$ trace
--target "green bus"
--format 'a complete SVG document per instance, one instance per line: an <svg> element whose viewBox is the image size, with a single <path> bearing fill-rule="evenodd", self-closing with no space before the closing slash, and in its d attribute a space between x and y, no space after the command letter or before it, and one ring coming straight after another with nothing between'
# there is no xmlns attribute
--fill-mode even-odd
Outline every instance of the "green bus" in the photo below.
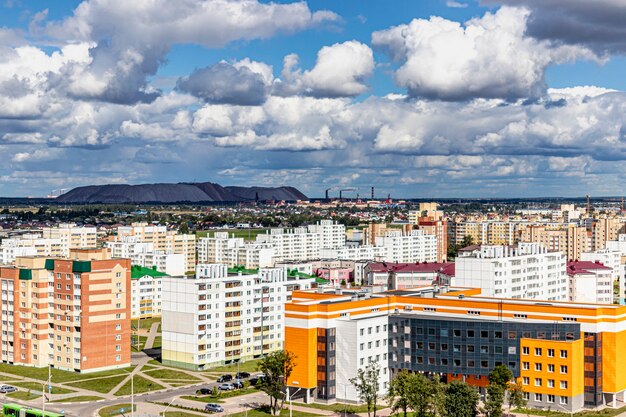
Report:
<svg viewBox="0 0 626 417"><path fill-rule="evenodd" d="M14 417L64 417L64 414L61 414L49 411L44 412L39 409L34 409L30 407L17 404L3 404L3 413L5 417L9 416Z"/></svg>

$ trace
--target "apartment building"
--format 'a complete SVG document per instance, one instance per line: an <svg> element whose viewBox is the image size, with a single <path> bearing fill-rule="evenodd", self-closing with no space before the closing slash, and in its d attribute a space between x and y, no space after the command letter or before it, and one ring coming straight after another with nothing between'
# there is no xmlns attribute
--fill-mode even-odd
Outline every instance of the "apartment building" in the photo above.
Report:
<svg viewBox="0 0 626 417"><path fill-rule="evenodd" d="M611 269L611 280L615 283L623 280L624 274L624 270L622 262L622 252L607 247L604 249L597 250L593 252L586 252L582 254L580 260L582 261L597 262Z"/></svg>
<svg viewBox="0 0 626 417"><path fill-rule="evenodd" d="M626 234L619 234L617 240L611 241L607 241L607 245L606 249L612 252L616 252L620 254L620 271L621 276L619 280L619 298L618 302L622 305L626 305Z"/></svg>
<svg viewBox="0 0 626 417"><path fill-rule="evenodd" d="M42 228L42 237L45 239L59 239L68 252L62 255L69 257L69 250L74 249L97 248L97 231L96 227L79 227L74 224L59 224L58 226L52 227L46 227Z"/></svg>
<svg viewBox="0 0 626 417"><path fill-rule="evenodd" d="M133 265L131 271L131 319L143 319L161 316L162 310L162 279L169 275L154 268L148 268L137 265Z"/></svg>
<svg viewBox="0 0 626 417"><path fill-rule="evenodd" d="M188 265L186 255L182 253L173 253L170 251L163 251L155 250L153 242L141 242L139 236L123 236L120 241L109 242L105 242L104 246L110 250L112 257L129 258L132 264L148 268L156 267L158 271L164 272L168 275L182 275L186 273Z"/></svg>
<svg viewBox="0 0 626 417"><path fill-rule="evenodd" d="M423 230L410 230L407 234L400 231L389 231L383 236L376 238L376 246L382 249L382 259L389 262L436 262L437 258L437 239L435 235L425 234Z"/></svg>
<svg viewBox="0 0 626 417"><path fill-rule="evenodd" d="M345 378L379 357L381 394L386 394L384 388L394 374L405 369L430 375L437 374L446 382L461 379L485 392L489 374L497 365L507 366L524 389L529 406L545 409L558 407L570 411L603 406L616 407L625 400L626 384L626 307L565 302L542 302L485 297L476 289L453 290L437 293L425 288L419 290L373 294L362 291L296 291L286 306L285 348L298 356L297 365L287 383L289 391L301 389L307 401L333 402L337 400L354 401L357 397L353 389L344 383ZM387 351L380 346L387 342Z"/></svg>
<svg viewBox="0 0 626 417"><path fill-rule="evenodd" d="M569 280L569 300L577 302L582 302L598 304L613 304L613 288L612 269L602 264L598 261L594 262L588 261L571 261L567 263L567 273Z"/></svg>
<svg viewBox="0 0 626 417"><path fill-rule="evenodd" d="M51 366L60 369L81 372L91 372L130 366L130 263L128 259L110 259L106 250L72 250L69 258L23 257L17 258L13 267L0 267L0 283L2 290L1 358L4 363L37 367Z"/></svg>
<svg viewBox="0 0 626 417"><path fill-rule="evenodd" d="M452 285L461 287L480 288L485 296L507 298L545 300L569 300L568 280L566 274L566 260L561 252L550 252L540 244L519 243L517 247L484 245L469 247L460 251L455 261L455 276L452 280Z"/></svg>
<svg viewBox="0 0 626 417"><path fill-rule="evenodd" d="M398 263L376 262L369 262L365 269L366 285L382 286L389 290L400 290L436 284L441 285L449 285L448 278L455 275L455 263Z"/></svg>
<svg viewBox="0 0 626 417"><path fill-rule="evenodd" d="M196 263L196 239L195 234L179 234L175 231L169 231L166 226L150 225L146 223L134 223L130 226L121 226L117 228L117 232L112 241L115 242L128 242L130 237L134 238L136 243L151 243L154 253L177 254L183 254L185 258L185 271L193 271Z"/></svg>
<svg viewBox="0 0 626 417"><path fill-rule="evenodd" d="M245 361L282 348L284 339L284 304L290 300L292 291L311 288L316 280L289 276L285 268L263 268L257 271L229 270L226 265L214 264L198 264L195 276L173 277L162 277L163 302L162 307L162 362L168 365L200 370L240 360Z"/></svg>
<svg viewBox="0 0 626 417"><path fill-rule="evenodd" d="M212 237L206 237L198 239L197 247L198 259L198 263L223 263L230 267L243 266L248 269L264 268L273 266L275 251L271 244L266 244L245 242L243 238L238 238L229 236L228 232L215 232Z"/></svg>
<svg viewBox="0 0 626 417"><path fill-rule="evenodd" d="M568 224L557 227L541 225L532 225L522 229L520 236L520 242L527 242L538 243L544 246L550 251L556 251L560 252L569 260L574 260L581 259L582 254L586 252L591 252L593 247L591 234L586 227L579 226L572 224Z"/></svg>
<svg viewBox="0 0 626 417"><path fill-rule="evenodd" d="M69 254L69 248L61 243L61 239L54 239L44 238L39 234L25 234L19 237L3 239L0 245L0 256L3 264L12 264L18 256L38 256L61 257L67 257Z"/></svg>

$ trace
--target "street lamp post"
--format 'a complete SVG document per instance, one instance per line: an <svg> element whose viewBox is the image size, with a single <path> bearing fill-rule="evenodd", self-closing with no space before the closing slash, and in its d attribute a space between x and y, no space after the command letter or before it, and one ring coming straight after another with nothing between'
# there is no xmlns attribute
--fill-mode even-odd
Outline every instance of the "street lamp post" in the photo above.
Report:
<svg viewBox="0 0 626 417"><path fill-rule="evenodd" d="M302 388L298 388L292 395L289 389L288 392L288 396L290 411L289 409L290 417L292 417L292 399L293 395L297 394Z"/></svg>
<svg viewBox="0 0 626 417"><path fill-rule="evenodd" d="M131 417L134 417L134 374L133 372L135 371L129 371L131 372L127 372L131 377Z"/></svg>
<svg viewBox="0 0 626 417"><path fill-rule="evenodd" d="M161 412L160 414L164 417L165 417L166 414L165 414L167 410L171 405L176 398L175 396L169 403Z"/></svg>

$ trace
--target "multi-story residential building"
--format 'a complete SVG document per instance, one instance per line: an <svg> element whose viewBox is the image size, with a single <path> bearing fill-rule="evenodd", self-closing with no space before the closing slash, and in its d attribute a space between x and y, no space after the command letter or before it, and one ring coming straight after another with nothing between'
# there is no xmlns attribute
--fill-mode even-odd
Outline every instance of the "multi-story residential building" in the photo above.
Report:
<svg viewBox="0 0 626 417"><path fill-rule="evenodd" d="M386 253L385 248L371 245L365 245L361 246L348 246L337 249L324 249L320 251L320 259L330 259L351 260L355 261L360 260L383 260Z"/></svg>
<svg viewBox="0 0 626 417"><path fill-rule="evenodd" d="M595 252L586 252L582 254L580 259L581 261L598 262L606 267L611 268L611 279L613 283L622 281L624 276L624 269L622 263L622 254L620 251L611 249L607 247L607 248L594 251Z"/></svg>
<svg viewBox="0 0 626 417"><path fill-rule="evenodd" d="M606 248L606 241L613 241L618 240L619 234L625 231L625 226L624 219L618 218L601 217L592 220L591 228L592 234L592 250L595 251Z"/></svg>
<svg viewBox="0 0 626 417"><path fill-rule="evenodd" d="M602 264L598 261L594 262L588 261L570 261L567 265L567 273L569 280L569 300L577 302L584 302L598 304L612 304L614 299L613 294L613 286L612 269Z"/></svg>
<svg viewBox="0 0 626 417"><path fill-rule="evenodd" d="M70 258L56 259L41 257L31 257L17 258L13 267L0 267L0 277L2 292L2 309L1 356L3 362L18 365L39 367L52 366L59 369L83 372L88 372L130 366L130 261L126 259L110 259L106 250L72 250Z"/></svg>
<svg viewBox="0 0 626 417"><path fill-rule="evenodd" d="M263 268L273 266L275 250L271 244L266 244L245 242L243 238L230 237L227 232L215 232L212 237L206 237L198 239L197 247L198 259L198 263L223 263L230 267L243 266L248 269Z"/></svg>
<svg viewBox="0 0 626 417"><path fill-rule="evenodd" d="M444 262L447 260L448 242L447 222L444 220L436 220L432 217L420 217L418 220L419 229L423 230L426 235L433 235L436 237L437 247L437 262Z"/></svg>
<svg viewBox="0 0 626 417"><path fill-rule="evenodd" d="M133 236L135 243L151 243L154 253L177 254L183 254L185 258L185 271L193 271L196 263L196 239L195 234L179 234L175 231L168 231L166 226L149 225L146 223L134 223L130 226L122 226L117 228L117 233L112 242L120 242L129 241L128 238Z"/></svg>
<svg viewBox="0 0 626 417"><path fill-rule="evenodd" d="M367 264L365 271L367 285L382 286L386 289L393 290L400 290L436 284L441 285L449 285L449 282L442 282L441 276L448 278L455 275L455 263L401 263L371 262Z"/></svg>
<svg viewBox="0 0 626 417"><path fill-rule="evenodd" d="M14 262L17 256L38 256L61 257L65 257L69 256L69 248L61 243L61 239L57 239L44 238L39 234L25 234L19 237L3 239L0 245L0 254L3 264L10 264Z"/></svg>
<svg viewBox="0 0 626 417"><path fill-rule="evenodd" d="M480 288L485 296L508 298L546 300L568 300L568 280L566 274L566 260L561 252L548 252L546 248L538 244L519 243L517 247L501 246L489 246L485 245L470 247L460 251L455 263L455 275L452 284L459 287Z"/></svg>
<svg viewBox="0 0 626 417"><path fill-rule="evenodd" d="M388 262L435 262L437 259L437 240L435 235L426 234L421 230L412 230L408 233L404 233L400 231L389 231L384 236L376 238L376 246L383 249L382 258Z"/></svg>
<svg viewBox="0 0 626 417"><path fill-rule="evenodd" d="M576 260L581 258L582 253L592 251L592 243L591 234L585 227L569 224L555 228L548 226L541 226L531 225L521 230L520 238L520 242L528 242L539 243L545 247L550 251L557 251L563 253L567 260Z"/></svg>
<svg viewBox="0 0 626 417"><path fill-rule="evenodd" d="M195 276L175 277L163 277L162 282L163 303L162 308L162 359L165 364L192 369L207 369L215 366L240 360L244 361L283 348L284 334L284 304L291 299L291 292L297 289L307 289L313 286L314 278L289 277L285 268L269 268L256 271L229 271L226 265L212 264L198 264Z"/></svg>
<svg viewBox="0 0 626 417"><path fill-rule="evenodd" d="M161 316L162 310L162 279L169 275L152 268L148 268L133 264L131 272L131 319L141 319Z"/></svg>
<svg viewBox="0 0 626 417"><path fill-rule="evenodd" d="M607 241L607 249L613 252L617 252L621 255L620 260L620 266L619 293L618 302L622 305L626 305L626 234L620 234L617 240L611 241Z"/></svg>
<svg viewBox="0 0 626 417"><path fill-rule="evenodd" d="M557 406L573 412L586 407L617 406L626 394L626 307L565 302L542 302L483 297L478 290L470 289L436 293L431 287L410 291L369 294L364 291L294 291L292 302L286 305L285 349L297 355L297 364L287 382L289 391L300 389L306 401L319 400L326 402L338 400L353 401L357 398L352 386L343 382L371 361L379 359L381 394L392 376L403 369L430 375L437 374L446 382L461 379L484 390L488 383L488 375L497 365L507 366L524 389L529 406L544 409ZM381 346L387 342L387 351Z"/></svg>
<svg viewBox="0 0 626 417"><path fill-rule="evenodd" d="M54 227L46 227L42 228L42 237L45 239L60 239L62 246L68 251L62 255L64 256L69 256L69 250L74 249L97 248L97 231L96 227L80 227L73 224L61 224Z"/></svg>
<svg viewBox="0 0 626 417"><path fill-rule="evenodd" d="M170 251L155 250L153 242L139 242L140 236L123 236L120 241L106 242L104 244L111 252L112 257L117 257L130 258L133 265L137 265L149 268L156 267L158 271L164 272L168 275L184 275L187 271L187 259L185 254L181 253L173 253Z"/></svg>

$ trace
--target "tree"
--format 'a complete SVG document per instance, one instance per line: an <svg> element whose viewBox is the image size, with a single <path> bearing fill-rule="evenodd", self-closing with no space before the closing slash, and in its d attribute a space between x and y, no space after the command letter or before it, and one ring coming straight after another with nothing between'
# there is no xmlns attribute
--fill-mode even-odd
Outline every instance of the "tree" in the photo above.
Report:
<svg viewBox="0 0 626 417"><path fill-rule="evenodd" d="M504 390L502 386L494 383L490 383L487 388L487 397L485 401L485 408L488 417L502 417L502 408L504 400Z"/></svg>
<svg viewBox="0 0 626 417"><path fill-rule="evenodd" d="M499 365L494 368L489 375L489 380L490 384L499 385L504 391L507 387L508 383L513 380L513 375L510 369L503 365Z"/></svg>
<svg viewBox="0 0 626 417"><path fill-rule="evenodd" d="M479 395L477 391L464 382L457 381L453 381L446 387L446 395L444 403L445 417L475 417L477 414L477 407L479 399Z"/></svg>
<svg viewBox="0 0 626 417"><path fill-rule="evenodd" d="M470 246L474 244L474 240L472 236L470 235L465 235L460 245L460 248L464 248L468 246Z"/></svg>
<svg viewBox="0 0 626 417"><path fill-rule="evenodd" d="M179 226L178 232L181 234L188 234L189 232L189 227L187 222L182 222Z"/></svg>
<svg viewBox="0 0 626 417"><path fill-rule="evenodd" d="M364 368L358 368L356 377L350 379L351 384L355 386L359 399L365 403L367 407L369 417L373 408L373 416L376 417L376 408L379 395L379 383L380 367L378 361L373 361Z"/></svg>
<svg viewBox="0 0 626 417"><path fill-rule="evenodd" d="M508 389L509 397L508 395L509 415L512 407L519 408L523 408L527 406L527 401L524 396L524 390L522 385L518 381L513 383L509 384Z"/></svg>
<svg viewBox="0 0 626 417"><path fill-rule="evenodd" d="M428 415L428 412L431 408L433 404L433 393L432 384L430 380L422 374L414 374L410 380L409 393L409 401L411 408L415 411L415 415L419 417L424 417Z"/></svg>
<svg viewBox="0 0 626 417"><path fill-rule="evenodd" d="M259 388L270 396L270 408L273 415L277 415L283 406L285 398L285 383L289 378L296 364L295 360L296 356L292 353L285 350L272 352L261 359L258 365L258 369L265 374L265 378L259 383Z"/></svg>
<svg viewBox="0 0 626 417"><path fill-rule="evenodd" d="M438 374L435 374L432 380L432 414L436 417L440 417L445 415L445 407L444 407L446 395L446 386L441 380Z"/></svg>
<svg viewBox="0 0 626 417"><path fill-rule="evenodd" d="M402 370L390 381L388 395L389 406L394 414L395 413L402 409L404 417L407 417L407 409L410 408L409 396L411 383L411 379L415 377L406 370Z"/></svg>

